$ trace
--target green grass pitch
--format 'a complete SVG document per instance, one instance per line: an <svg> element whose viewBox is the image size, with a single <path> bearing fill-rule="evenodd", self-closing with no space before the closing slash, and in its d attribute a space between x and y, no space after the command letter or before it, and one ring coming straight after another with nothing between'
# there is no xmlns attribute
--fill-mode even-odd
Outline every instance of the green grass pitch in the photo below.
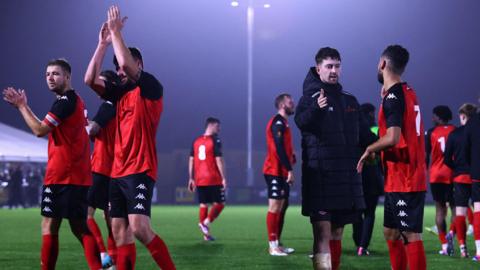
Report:
<svg viewBox="0 0 480 270"><path fill-rule="evenodd" d="M307 256L311 249L312 239L310 225L308 219L300 215L300 208L296 206L290 207L287 215L284 232L282 237L285 244L296 249L295 253L287 257L270 257L267 253L266 229L265 222L266 206L227 206L219 219L212 224L211 231L218 241L207 243L203 241L197 226L198 209L193 206L155 206L152 211L152 223L155 230L167 243L178 269L223 269L311 269L311 262ZM1 209L0 214L0 269L6 270L39 269L40 233L40 215L38 209L19 209L13 210ZM344 235L341 269L390 269L387 247L383 239L382 230L383 208L378 207L374 234L370 248L372 255L368 257L355 257L355 248L351 239L351 226L347 226ZM436 236L425 232L424 237L428 269L480 269L480 263L473 262L469 259L459 259L457 248L455 257L438 256L439 244ZM63 222L60 234L60 252L56 269L87 269L81 246L69 231L68 222ZM137 269L157 269L146 248L137 243ZM426 207L424 225L431 226L434 221L434 207ZM468 247L474 252L473 238L468 237ZM97 219L100 226L104 229L104 222Z"/></svg>

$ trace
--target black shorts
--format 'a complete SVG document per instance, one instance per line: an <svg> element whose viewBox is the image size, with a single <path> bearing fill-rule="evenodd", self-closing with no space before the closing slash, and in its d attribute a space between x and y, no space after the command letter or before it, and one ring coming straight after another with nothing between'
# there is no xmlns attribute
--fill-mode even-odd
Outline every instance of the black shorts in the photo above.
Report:
<svg viewBox="0 0 480 270"><path fill-rule="evenodd" d="M89 186L55 184L43 186L41 206L41 215L45 217L54 218L79 219L86 219L88 206L87 201L87 197Z"/></svg>
<svg viewBox="0 0 480 270"><path fill-rule="evenodd" d="M425 192L385 192L384 213L384 227L394 229L398 229L399 231L421 233L423 228L423 222L425 198Z"/></svg>
<svg viewBox="0 0 480 270"><path fill-rule="evenodd" d="M455 205L461 207L468 207L469 205L469 201L471 197L472 193L472 184L456 183L454 183L454 195Z"/></svg>
<svg viewBox="0 0 480 270"><path fill-rule="evenodd" d="M268 194L268 198L271 199L275 199L280 200L289 198L290 187L288 183L286 182L286 178L284 177L268 175L264 175L266 184L267 184Z"/></svg>
<svg viewBox="0 0 480 270"><path fill-rule="evenodd" d="M109 194L109 187L111 178L102 174L92 173L93 178L93 182L90 188L89 187L87 201L88 199L88 206L104 210L108 210Z"/></svg>
<svg viewBox="0 0 480 270"><path fill-rule="evenodd" d="M360 218L362 212L357 209L352 209L350 210L337 210L323 211L319 211L316 213L310 215L310 222L312 223L322 221L329 221L333 224L339 226L343 226L347 224L351 224L357 222Z"/></svg>
<svg viewBox="0 0 480 270"><path fill-rule="evenodd" d="M198 199L199 203L203 204L214 203L224 203L225 201L225 193L222 185L217 185L213 186L199 186L196 188L197 190Z"/></svg>
<svg viewBox="0 0 480 270"><path fill-rule="evenodd" d="M473 180L472 183L472 195L471 195L473 203L474 202L480 202L480 181Z"/></svg>
<svg viewBox="0 0 480 270"><path fill-rule="evenodd" d="M129 214L138 214L150 216L151 212L151 203L154 185L155 184L154 180L145 173L140 173L112 179L110 183L109 195L110 203L109 212L111 217L116 218L127 218Z"/></svg>
<svg viewBox="0 0 480 270"><path fill-rule="evenodd" d="M433 199L436 202L443 203L447 203L447 202L453 205L453 184L433 183L431 183L430 186Z"/></svg>

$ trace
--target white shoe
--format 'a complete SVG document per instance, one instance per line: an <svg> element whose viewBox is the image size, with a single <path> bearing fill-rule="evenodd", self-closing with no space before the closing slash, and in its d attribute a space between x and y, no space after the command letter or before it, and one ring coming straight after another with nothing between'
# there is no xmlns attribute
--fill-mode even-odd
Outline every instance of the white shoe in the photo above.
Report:
<svg viewBox="0 0 480 270"><path fill-rule="evenodd" d="M203 224L204 223L199 223L198 225L203 235L209 235L209 228L208 226Z"/></svg>
<svg viewBox="0 0 480 270"><path fill-rule="evenodd" d="M473 231L474 232L472 224L469 224L468 227L466 234L468 236L469 236L473 235Z"/></svg>
<svg viewBox="0 0 480 270"><path fill-rule="evenodd" d="M282 250L284 253L291 254L295 252L295 249L290 247L279 246L280 250Z"/></svg>
<svg viewBox="0 0 480 270"><path fill-rule="evenodd" d="M269 254L272 256L288 256L288 254L286 253L278 247L274 248L269 248Z"/></svg>

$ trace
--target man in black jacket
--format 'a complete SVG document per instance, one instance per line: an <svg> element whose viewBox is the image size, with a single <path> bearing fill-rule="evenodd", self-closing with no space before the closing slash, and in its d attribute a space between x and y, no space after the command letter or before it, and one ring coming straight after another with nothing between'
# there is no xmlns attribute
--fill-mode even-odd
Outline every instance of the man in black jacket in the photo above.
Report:
<svg viewBox="0 0 480 270"><path fill-rule="evenodd" d="M379 198L383 193L383 173L380 158L378 157L373 160L368 162L364 167L362 173L362 177L364 196L366 207L362 213L360 218L357 222L353 223L353 239L357 248L357 256L366 256L370 255L368 248L370 243L375 222L375 213ZM378 139L378 127L375 118L375 113L376 109L375 106L369 103L364 103L359 107L371 131Z"/></svg>
<svg viewBox="0 0 480 270"><path fill-rule="evenodd" d="M309 69L303 85L303 95L299 101L295 118L296 124L301 131L302 139L302 215L309 216L312 224L314 240L313 249L314 257L313 261L314 269L338 269L340 263L341 247L341 241L344 225L355 222L359 216L359 210L365 208L363 196L361 176L356 172L356 162L361 153L361 141L365 146L374 141L368 128L361 120L359 104L354 96L343 91L339 81L341 69L341 60L340 55L336 49L326 47L320 49L315 57L316 66Z"/></svg>

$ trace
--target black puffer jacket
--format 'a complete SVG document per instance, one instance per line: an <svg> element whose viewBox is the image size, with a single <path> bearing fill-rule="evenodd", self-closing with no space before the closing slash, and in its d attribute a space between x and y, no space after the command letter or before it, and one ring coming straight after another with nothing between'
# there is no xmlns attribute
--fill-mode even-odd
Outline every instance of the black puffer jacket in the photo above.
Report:
<svg viewBox="0 0 480 270"><path fill-rule="evenodd" d="M363 196L361 176L356 172L356 165L362 152L362 148L375 140L360 112L358 102L354 96L343 91L340 84L332 85L323 83L316 72L315 68L310 68L303 85L303 93L296 110L295 121L302 134L302 214L310 215L321 210L338 210L361 209L365 207ZM317 100L320 93L320 89L324 89L329 105L321 110L317 104Z"/></svg>

